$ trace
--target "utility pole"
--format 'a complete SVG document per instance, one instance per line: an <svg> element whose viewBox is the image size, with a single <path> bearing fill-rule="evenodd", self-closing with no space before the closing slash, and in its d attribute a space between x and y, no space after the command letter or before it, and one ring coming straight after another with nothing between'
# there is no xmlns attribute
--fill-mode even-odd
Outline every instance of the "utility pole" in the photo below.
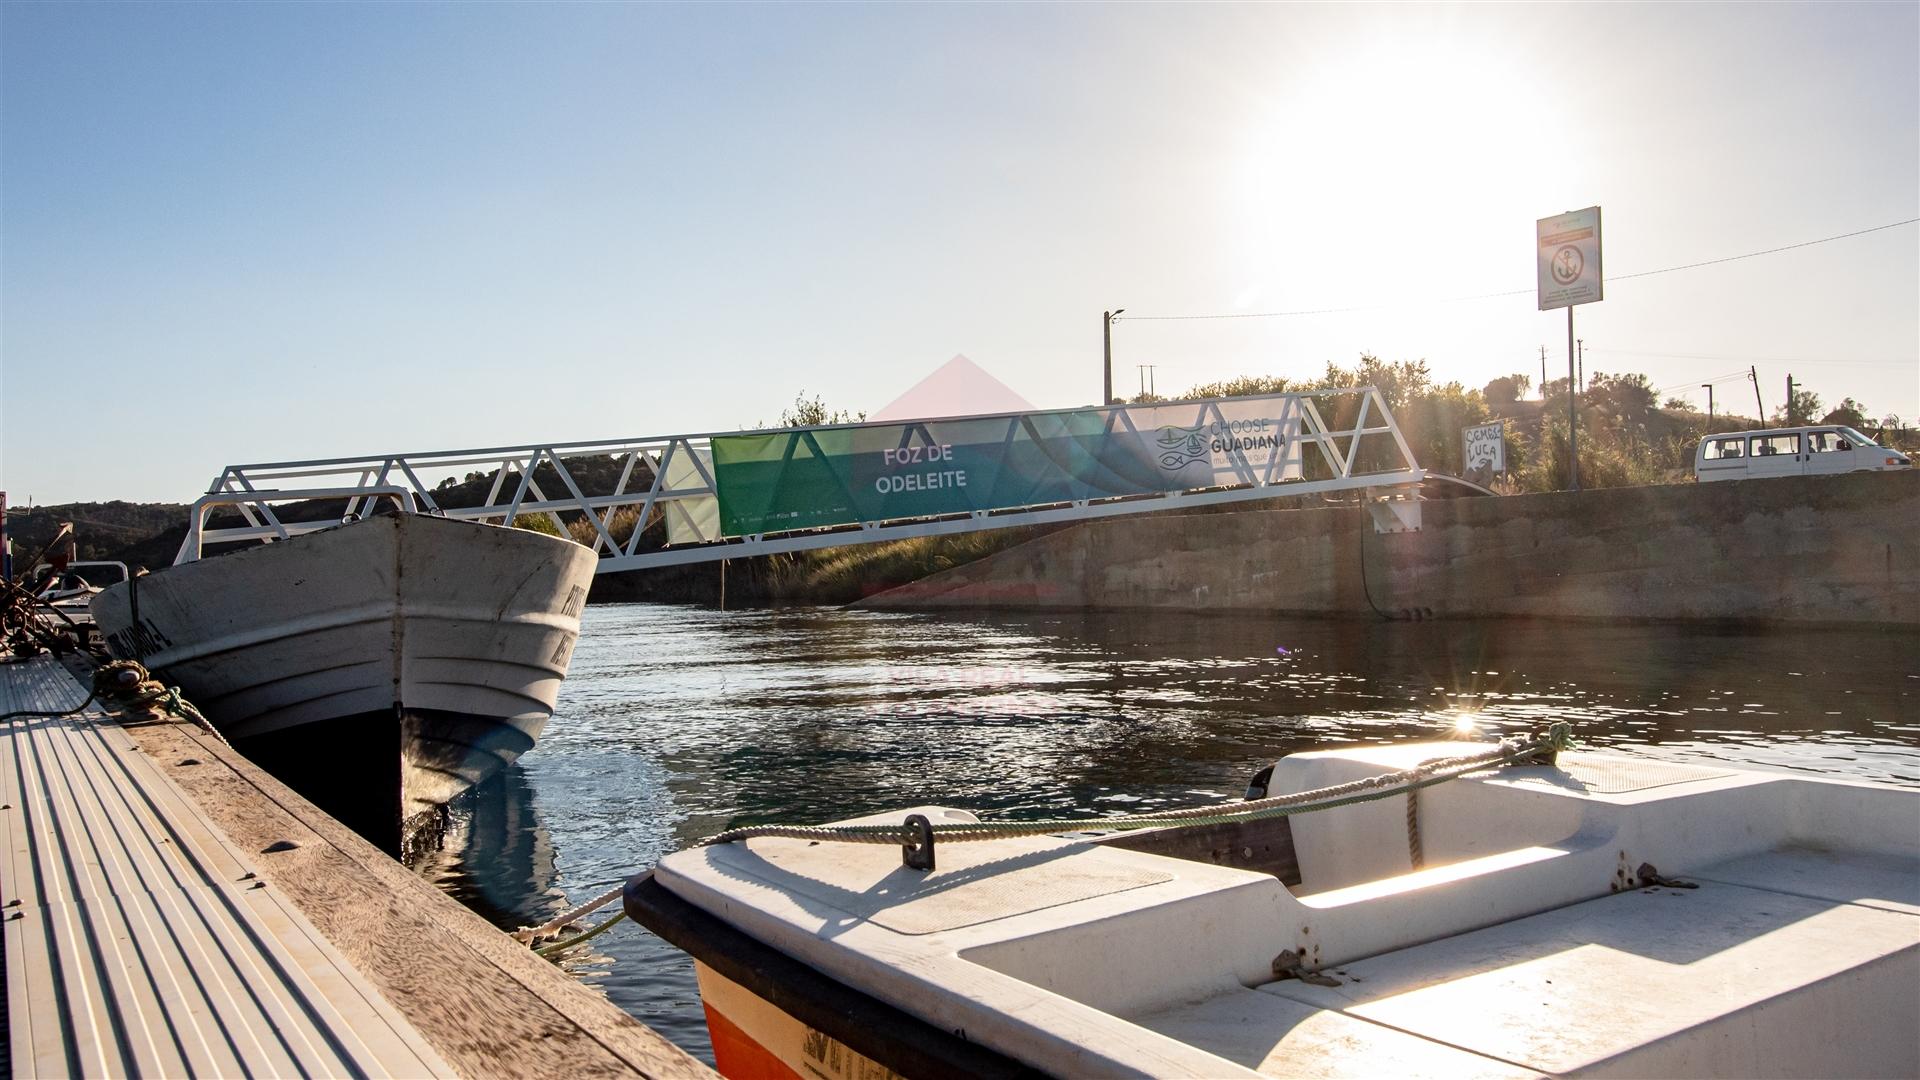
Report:
<svg viewBox="0 0 1920 1080"><path fill-rule="evenodd" d="M1140 382L1140 392L1143 396L1150 395L1157 396L1157 385L1154 380L1154 373L1157 365L1143 364L1136 365Z"/></svg>
<svg viewBox="0 0 1920 1080"><path fill-rule="evenodd" d="M1795 399L1794 395L1795 383L1793 376L1789 373L1786 378L1786 403L1784 407L1786 415L1786 424L1792 427L1800 422L1796 419Z"/></svg>
<svg viewBox="0 0 1920 1080"><path fill-rule="evenodd" d="M1712 383L1707 384L1702 384L1704 389L1706 389L1708 394L1708 412L1707 417L1706 432L1710 434L1712 431L1712 423L1714 412L1714 388Z"/></svg>
<svg viewBox="0 0 1920 1080"><path fill-rule="evenodd" d="M1125 310L1116 309L1111 311L1103 312L1103 352L1104 356L1103 373L1103 396L1099 405L1104 408L1112 403L1111 322Z"/></svg>
<svg viewBox="0 0 1920 1080"><path fill-rule="evenodd" d="M1764 404L1761 399L1756 367L1750 365L1750 379L1753 385L1756 398L1756 405L1758 412L1759 422L1764 426L1765 420Z"/></svg>
<svg viewBox="0 0 1920 1080"><path fill-rule="evenodd" d="M1541 367L1542 373L1539 386L1542 400L1544 401L1546 397L1547 371L1546 361L1547 357L1547 347L1543 344L1540 348Z"/></svg>
<svg viewBox="0 0 1920 1080"><path fill-rule="evenodd" d="M1570 490L1577 492L1579 488L1577 447L1578 397L1576 385L1576 339L1574 335L1574 305L1566 307L1569 368L1569 410L1570 414L1569 451Z"/></svg>

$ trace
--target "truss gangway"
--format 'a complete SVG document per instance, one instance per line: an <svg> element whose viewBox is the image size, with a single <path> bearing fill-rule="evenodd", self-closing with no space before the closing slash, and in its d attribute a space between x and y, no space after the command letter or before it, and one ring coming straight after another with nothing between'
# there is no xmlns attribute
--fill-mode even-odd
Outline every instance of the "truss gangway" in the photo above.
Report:
<svg viewBox="0 0 1920 1080"><path fill-rule="evenodd" d="M1369 491L1376 526L1387 532L1418 524L1411 493L1424 477L1381 392L1370 386L1267 395L880 423L847 424L230 465L192 506L189 530L175 562L187 562L235 543L272 542L352 520L387 503L414 512L512 526L537 517L596 550L605 573L866 543L1334 492Z"/></svg>

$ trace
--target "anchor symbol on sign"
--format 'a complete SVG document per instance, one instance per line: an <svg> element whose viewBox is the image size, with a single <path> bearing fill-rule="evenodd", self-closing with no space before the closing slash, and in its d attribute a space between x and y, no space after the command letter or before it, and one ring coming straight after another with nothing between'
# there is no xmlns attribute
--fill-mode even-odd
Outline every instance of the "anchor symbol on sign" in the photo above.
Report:
<svg viewBox="0 0 1920 1080"><path fill-rule="evenodd" d="M1551 272L1556 282L1563 286L1571 284L1581 276L1584 268L1584 257L1578 248L1572 245L1561 247L1552 259Z"/></svg>

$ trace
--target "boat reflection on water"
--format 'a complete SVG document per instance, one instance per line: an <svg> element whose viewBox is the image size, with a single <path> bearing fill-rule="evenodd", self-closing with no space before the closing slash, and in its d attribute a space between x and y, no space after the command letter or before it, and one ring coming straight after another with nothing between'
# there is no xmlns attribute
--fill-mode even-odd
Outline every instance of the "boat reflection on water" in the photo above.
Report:
<svg viewBox="0 0 1920 1080"><path fill-rule="evenodd" d="M492 924L506 930L543 922L566 910L566 896L557 886L556 853L550 832L541 821L533 790L521 766L510 766L450 801L444 808L436 829L425 829L410 836L406 860L410 868Z"/></svg>

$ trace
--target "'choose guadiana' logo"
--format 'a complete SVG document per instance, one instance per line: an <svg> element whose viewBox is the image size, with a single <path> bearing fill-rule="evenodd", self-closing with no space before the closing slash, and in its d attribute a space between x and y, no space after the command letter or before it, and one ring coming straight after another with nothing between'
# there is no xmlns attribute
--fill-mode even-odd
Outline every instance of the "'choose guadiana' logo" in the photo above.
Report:
<svg viewBox="0 0 1920 1080"><path fill-rule="evenodd" d="M1210 460L1211 453L1206 436L1206 425L1189 428L1165 426L1158 429L1159 462L1162 468L1169 470L1179 470L1198 460Z"/></svg>

